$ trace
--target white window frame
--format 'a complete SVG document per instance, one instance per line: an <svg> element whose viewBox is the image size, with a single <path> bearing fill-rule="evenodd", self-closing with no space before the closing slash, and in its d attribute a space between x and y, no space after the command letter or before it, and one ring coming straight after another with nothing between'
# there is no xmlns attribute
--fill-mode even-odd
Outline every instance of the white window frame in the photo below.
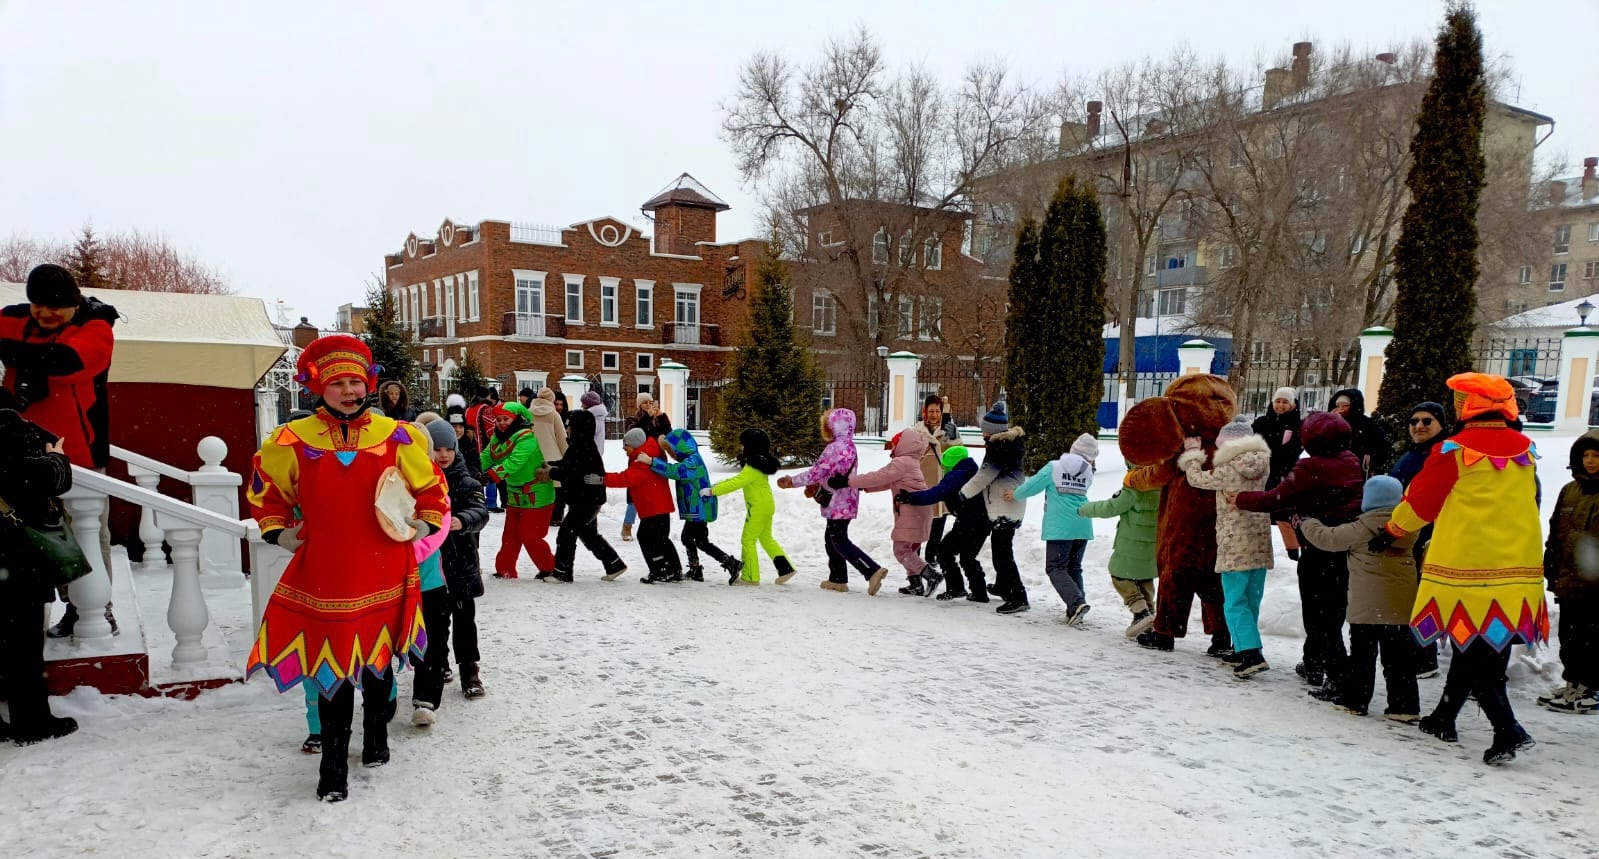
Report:
<svg viewBox="0 0 1599 859"><path fill-rule="evenodd" d="M885 228L881 227L873 236L872 245L872 261L874 265L887 265L889 261L889 240Z"/></svg>
<svg viewBox="0 0 1599 859"><path fill-rule="evenodd" d="M480 320L480 302L479 279L478 273L476 271L468 273L468 286L470 319L475 322Z"/></svg>
<svg viewBox="0 0 1599 859"><path fill-rule="evenodd" d="M567 349L565 352L565 369L570 370L580 370L584 369L584 351L580 349ZM572 359L576 356L576 362Z"/></svg>
<svg viewBox="0 0 1599 859"><path fill-rule="evenodd" d="M391 299L395 306L398 320L402 328L406 323L405 307L400 296L401 290L397 288L389 291Z"/></svg>
<svg viewBox="0 0 1599 859"><path fill-rule="evenodd" d="M531 270L513 270L513 312L520 314L524 312L521 308L520 293L525 291L520 282L536 283L539 300L537 309L534 315L547 316L547 272ZM474 300L477 293L473 290Z"/></svg>
<svg viewBox="0 0 1599 859"><path fill-rule="evenodd" d="M1590 222L1588 225L1588 242L1599 242L1599 222Z"/></svg>
<svg viewBox="0 0 1599 859"><path fill-rule="evenodd" d="M928 238L924 243L924 270L941 270L942 252L942 243L940 237Z"/></svg>
<svg viewBox="0 0 1599 859"><path fill-rule="evenodd" d="M818 234L818 242L820 246L829 246L833 244L831 231L820 231Z"/></svg>
<svg viewBox="0 0 1599 859"><path fill-rule="evenodd" d="M1552 292L1564 291L1568 272L1567 263L1554 263L1551 267L1551 272L1548 290Z"/></svg>
<svg viewBox="0 0 1599 859"><path fill-rule="evenodd" d="M620 369L620 353L615 351L601 351L601 370L606 371L616 371Z"/></svg>
<svg viewBox="0 0 1599 859"><path fill-rule="evenodd" d="M1158 274L1159 266L1159 260L1157 255L1149 255L1145 257L1144 273L1146 277L1153 277Z"/></svg>
<svg viewBox="0 0 1599 859"><path fill-rule="evenodd" d="M1555 227L1554 253L1557 255L1563 255L1570 252L1570 248L1571 224L1560 224Z"/></svg>
<svg viewBox="0 0 1599 859"><path fill-rule="evenodd" d="M635 386L637 393L641 394L645 393L649 393L653 396L657 393L656 388L656 381L654 375L637 375L635 378Z"/></svg>
<svg viewBox="0 0 1599 859"><path fill-rule="evenodd" d="M654 303L653 299L654 281L635 279L635 327L641 329L649 329L653 328ZM640 323L640 319L647 320ZM644 312L647 307L649 312Z"/></svg>
<svg viewBox="0 0 1599 859"><path fill-rule="evenodd" d="M583 316L584 304L584 286L585 276L580 274L563 274L563 309L566 325L581 325L585 324ZM576 289L576 294L578 315L574 318L571 313L573 292L574 285Z"/></svg>
<svg viewBox="0 0 1599 859"><path fill-rule="evenodd" d="M1532 282L1533 266L1522 266L1518 272L1518 285L1527 285Z"/></svg>
<svg viewBox="0 0 1599 859"><path fill-rule="evenodd" d="M876 337L880 327L879 304L877 295L874 293L868 295L866 324L869 336Z"/></svg>
<svg viewBox="0 0 1599 859"><path fill-rule="evenodd" d="M1584 273L1584 279L1593 279L1599 275L1599 261L1591 260L1585 262Z"/></svg>
<svg viewBox="0 0 1599 859"><path fill-rule="evenodd" d="M1159 317L1180 316L1186 312L1186 305L1187 291L1186 286L1156 290L1156 297L1155 315ZM1174 310L1167 305L1173 303L1179 305ZM1174 297L1168 302L1169 295Z"/></svg>
<svg viewBox="0 0 1599 859"><path fill-rule="evenodd" d="M1237 246L1229 243L1222 245L1218 252L1218 258L1217 267L1223 269L1235 267L1238 263L1239 252Z"/></svg>
<svg viewBox="0 0 1599 859"><path fill-rule="evenodd" d="M695 320L692 324L698 327L704 327L704 307L701 299L702 285L689 283L673 283L674 300L673 315L673 321L675 325L687 324L678 316L678 305L683 296L692 296L695 313Z"/></svg>
<svg viewBox="0 0 1599 859"><path fill-rule="evenodd" d="M812 311L813 318L811 328L813 335L822 336L835 336L837 329L837 301L828 290L818 289L813 292Z"/></svg>
<svg viewBox="0 0 1599 859"><path fill-rule="evenodd" d="M636 371L653 373L655 369L654 353L636 353L635 367Z"/></svg>
<svg viewBox="0 0 1599 859"><path fill-rule="evenodd" d="M600 289L600 325L604 327L619 327L620 278L612 277L599 277Z"/></svg>
<svg viewBox="0 0 1599 859"><path fill-rule="evenodd" d="M907 231L900 238L898 242L898 259L899 267L903 269L911 268L914 264L914 240L911 232Z"/></svg>
<svg viewBox="0 0 1599 859"><path fill-rule="evenodd" d="M905 340L914 338L916 330L915 325L915 298L911 296L899 295L896 329L896 339Z"/></svg>
<svg viewBox="0 0 1599 859"><path fill-rule="evenodd" d="M925 341L935 340L941 334L942 312L942 298L935 296L923 296L921 300L920 315L918 319L918 339Z"/></svg>
<svg viewBox="0 0 1599 859"><path fill-rule="evenodd" d="M444 302L445 291L443 279L435 279L433 284L434 290L434 302L435 316L441 320L445 317Z"/></svg>
<svg viewBox="0 0 1599 859"><path fill-rule="evenodd" d="M1356 256L1362 253L1365 248L1365 235L1357 235L1351 240L1350 253L1351 256Z"/></svg>

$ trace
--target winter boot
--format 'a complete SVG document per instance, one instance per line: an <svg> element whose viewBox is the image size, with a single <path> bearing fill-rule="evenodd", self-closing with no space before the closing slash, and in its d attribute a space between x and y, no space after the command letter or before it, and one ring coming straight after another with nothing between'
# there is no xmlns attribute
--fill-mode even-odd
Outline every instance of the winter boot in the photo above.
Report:
<svg viewBox="0 0 1599 859"><path fill-rule="evenodd" d="M922 575L913 575L907 577L907 585L900 588L898 592L903 595L926 596Z"/></svg>
<svg viewBox="0 0 1599 859"><path fill-rule="evenodd" d="M786 556L779 556L773 559L778 575L775 582L780 585L785 584L797 575L797 571Z"/></svg>
<svg viewBox="0 0 1599 859"><path fill-rule="evenodd" d="M987 603L990 601L989 590L986 583L980 579L978 581L968 582L968 593L966 597L968 601L979 603Z"/></svg>
<svg viewBox="0 0 1599 859"><path fill-rule="evenodd" d="M320 774L317 792L318 799L327 802L339 802L348 798L348 758L350 733L346 731L328 734L324 738L324 746L319 770Z"/></svg>
<svg viewBox="0 0 1599 859"><path fill-rule="evenodd" d="M76 608L72 603L68 602L62 617L58 623L48 628L46 634L49 639L71 638L78 616Z"/></svg>
<svg viewBox="0 0 1599 859"><path fill-rule="evenodd" d="M1148 609L1134 613L1130 624L1125 631L1126 638L1135 638L1152 627L1154 620L1154 612Z"/></svg>
<svg viewBox="0 0 1599 859"><path fill-rule="evenodd" d="M963 598L968 596L964 583L960 576L952 573L944 578L945 591L936 597L940 601L948 601Z"/></svg>
<svg viewBox="0 0 1599 859"><path fill-rule="evenodd" d="M420 702L414 705L411 721L412 726L423 728L430 727L436 723L435 707L431 704Z"/></svg>
<svg viewBox="0 0 1599 859"><path fill-rule="evenodd" d="M1211 645L1207 648L1206 655L1219 658L1227 656L1233 653L1233 644L1229 633L1222 631L1213 634Z"/></svg>
<svg viewBox="0 0 1599 859"><path fill-rule="evenodd" d="M935 563L929 563L923 570L921 574L924 584L925 589L924 596L931 596L935 593L940 582L944 579L944 574Z"/></svg>
<svg viewBox="0 0 1599 859"><path fill-rule="evenodd" d="M1242 652L1241 657L1233 671L1233 677L1240 679L1244 679L1259 673L1269 670L1270 666L1264 658L1261 649L1250 649Z"/></svg>
<svg viewBox="0 0 1599 859"><path fill-rule="evenodd" d="M868 596L874 596L880 589L883 581L888 574L887 568L879 568L868 578Z"/></svg>
<svg viewBox="0 0 1599 859"><path fill-rule="evenodd" d="M386 765L390 760L390 752L387 741L387 723L392 714L387 712L387 708L365 708L363 714L363 736L362 765L370 769Z"/></svg>
<svg viewBox="0 0 1599 859"><path fill-rule="evenodd" d="M624 542L633 542L633 526L630 524L623 524L621 532L621 537Z"/></svg>
<svg viewBox="0 0 1599 859"><path fill-rule="evenodd" d="M301 750L303 754L318 754L322 753L323 743L321 735L316 733L309 734L302 745Z"/></svg>
<svg viewBox="0 0 1599 859"><path fill-rule="evenodd" d="M646 577L641 577L640 582L644 584L652 584L669 582L672 580L669 572L662 570L651 569Z"/></svg>
<svg viewBox="0 0 1599 859"><path fill-rule="evenodd" d="M1295 673L1308 685L1314 687L1321 687L1326 681L1326 674L1321 668L1309 666L1304 661L1295 665Z"/></svg>
<svg viewBox="0 0 1599 859"><path fill-rule="evenodd" d="M552 571L539 571L534 577L535 581L543 582L550 578L555 573Z"/></svg>
<svg viewBox="0 0 1599 859"><path fill-rule="evenodd" d="M1447 720L1435 713L1421 718L1417 724L1422 732L1435 737L1447 743L1458 743L1458 736L1453 719Z"/></svg>
<svg viewBox="0 0 1599 859"><path fill-rule="evenodd" d="M1243 660L1247 651L1239 651L1235 650L1230 654L1220 657L1220 661L1229 665L1235 666Z"/></svg>
<svg viewBox="0 0 1599 859"><path fill-rule="evenodd" d="M21 727L13 723L11 727L11 736L15 746L26 746L53 739L57 739L70 735L78 730L78 724L73 718L63 717L47 716L37 724Z"/></svg>
<svg viewBox="0 0 1599 859"><path fill-rule="evenodd" d="M1090 605L1083 603L1074 608L1068 607L1066 618L1067 626L1080 627L1084 619L1091 609Z"/></svg>
<svg viewBox="0 0 1599 859"><path fill-rule="evenodd" d="M1546 696L1537 697L1537 704L1541 707L1557 712L1576 714L1586 712L1591 713L1592 709L1583 710L1579 708L1579 701L1583 699L1585 691L1591 705L1594 694L1572 683L1567 683L1562 687L1558 688Z"/></svg>
<svg viewBox="0 0 1599 859"><path fill-rule="evenodd" d="M552 572L545 581L551 583L559 583L570 584L574 579L572 571L561 571L557 570Z"/></svg>
<svg viewBox="0 0 1599 859"><path fill-rule="evenodd" d="M605 572L602 576L602 581L614 581L623 575L627 572L627 568L624 562L618 557L615 562L614 566L607 568ZM568 569L566 581L570 581L571 572Z"/></svg>
<svg viewBox="0 0 1599 859"><path fill-rule="evenodd" d="M834 582L830 580L825 580L820 585L821 589L843 593L847 593L849 590L847 583L839 582Z"/></svg>
<svg viewBox="0 0 1599 859"><path fill-rule="evenodd" d="M1007 600L996 609L996 613L1004 615L1010 615L1022 613L1028 611L1030 607L1029 603L1025 598L1019 599L1012 598Z"/></svg>
<svg viewBox="0 0 1599 859"><path fill-rule="evenodd" d="M727 572L729 577L728 583L730 586L735 584L741 576L743 564L740 559L729 557L722 565Z"/></svg>
<svg viewBox="0 0 1599 859"><path fill-rule="evenodd" d="M1136 636L1135 640L1138 645L1147 649L1169 652L1173 651L1175 639L1171 636L1150 629Z"/></svg>
<svg viewBox="0 0 1599 859"><path fill-rule="evenodd" d="M702 566L698 564L688 566L686 577L689 581L698 582L704 582L704 571Z"/></svg>
<svg viewBox="0 0 1599 859"><path fill-rule="evenodd" d="M454 671L447 666L446 666L443 672L442 683L447 684L453 682L455 675Z"/></svg>
<svg viewBox="0 0 1599 859"><path fill-rule="evenodd" d="M464 697L470 700L480 699L486 695L486 691L481 681L478 667L476 663L462 664L460 668L461 686Z"/></svg>
<svg viewBox="0 0 1599 859"><path fill-rule="evenodd" d="M1484 763L1490 765L1506 763L1515 759L1517 751L1528 749L1535 745L1535 741L1519 724L1515 724L1507 731L1495 731L1493 744L1484 753Z"/></svg>
<svg viewBox="0 0 1599 859"><path fill-rule="evenodd" d="M1416 724L1421 718L1419 714L1411 713L1397 713L1386 709L1384 713L1385 718L1391 721L1403 724Z"/></svg>

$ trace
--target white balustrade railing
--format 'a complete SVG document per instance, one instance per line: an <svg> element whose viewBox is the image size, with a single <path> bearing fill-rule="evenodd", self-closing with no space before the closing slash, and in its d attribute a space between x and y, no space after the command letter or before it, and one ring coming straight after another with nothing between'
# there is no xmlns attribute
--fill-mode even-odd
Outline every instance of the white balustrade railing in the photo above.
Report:
<svg viewBox="0 0 1599 859"><path fill-rule="evenodd" d="M190 499L194 505L232 519L240 517L238 493L243 477L228 471L221 465L229 450L220 438L209 436L198 442L197 453L203 465L191 472L114 445L110 447L111 457L126 464L130 475L139 486L155 492L162 477L190 486ZM242 586L242 555L239 539L211 530L202 535L200 554L203 582L209 589ZM146 506L141 509L139 536L144 548L142 568L148 570L161 569L167 565L162 547L164 536L152 509Z"/></svg>

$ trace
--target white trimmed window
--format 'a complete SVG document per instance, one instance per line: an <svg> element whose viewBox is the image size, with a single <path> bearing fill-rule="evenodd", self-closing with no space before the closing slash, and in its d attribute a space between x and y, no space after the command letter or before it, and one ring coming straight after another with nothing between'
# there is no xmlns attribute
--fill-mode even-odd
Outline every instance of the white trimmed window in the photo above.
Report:
<svg viewBox="0 0 1599 859"><path fill-rule="evenodd" d="M1593 242L1599 242L1599 222L1590 222L1588 225L1588 241Z"/></svg>
<svg viewBox="0 0 1599 859"><path fill-rule="evenodd" d="M635 327L642 328L653 328L653 292L654 282L645 280L635 280L636 302Z"/></svg>
<svg viewBox="0 0 1599 859"><path fill-rule="evenodd" d="M675 300L674 321L677 326L682 327L696 328L700 323L700 300L701 286L694 284L674 284Z"/></svg>
<svg viewBox="0 0 1599 859"><path fill-rule="evenodd" d="M942 305L942 297L927 296L922 298L919 336L920 340L935 340L941 333Z"/></svg>
<svg viewBox="0 0 1599 859"><path fill-rule="evenodd" d="M433 285L434 301L434 315L442 319L445 315L445 289L443 280L435 280Z"/></svg>
<svg viewBox="0 0 1599 859"><path fill-rule="evenodd" d="M565 368L569 370L579 370L583 369L584 359L584 352L581 350L569 349L565 351Z"/></svg>
<svg viewBox="0 0 1599 859"><path fill-rule="evenodd" d="M914 261L913 252L913 240L911 235L908 231L900 239L898 245L898 255L899 265L902 269L911 267Z"/></svg>
<svg viewBox="0 0 1599 859"><path fill-rule="evenodd" d="M924 268L928 270L941 270L942 244L938 238L930 238L925 242L924 255Z"/></svg>
<svg viewBox="0 0 1599 859"><path fill-rule="evenodd" d="M1599 275L1599 261L1586 261L1584 269L1584 278L1592 280Z"/></svg>
<svg viewBox="0 0 1599 859"><path fill-rule="evenodd" d="M875 337L878 332L880 324L879 320L878 301L877 295L873 294L868 296L867 318L866 323L869 336Z"/></svg>
<svg viewBox="0 0 1599 859"><path fill-rule="evenodd" d="M1571 224L1562 224L1555 227L1554 250L1554 254L1564 254L1569 253L1570 248Z"/></svg>
<svg viewBox="0 0 1599 859"><path fill-rule="evenodd" d="M900 296L898 302L898 317L897 336L901 339L910 339L915 333L914 321L914 315L915 299L910 296Z"/></svg>
<svg viewBox="0 0 1599 859"><path fill-rule="evenodd" d="M397 288L390 291L390 296L396 307L396 312L399 322L402 326L406 323L404 303L400 300L400 292Z"/></svg>
<svg viewBox="0 0 1599 859"><path fill-rule="evenodd" d="M831 231L821 231L818 235L818 241L820 245L825 246L833 245L832 235Z"/></svg>
<svg viewBox="0 0 1599 859"><path fill-rule="evenodd" d="M614 327L618 325L618 312L620 279L612 277L599 277L601 293L600 300L601 315L600 320L600 325Z"/></svg>
<svg viewBox="0 0 1599 859"><path fill-rule="evenodd" d="M655 368L653 353L636 353L636 370L642 372L653 372Z"/></svg>
<svg viewBox="0 0 1599 859"><path fill-rule="evenodd" d="M832 336L836 334L836 301L833 296L825 291L819 290L813 293L813 313L812 328L813 334L825 336Z"/></svg>
<svg viewBox="0 0 1599 859"><path fill-rule="evenodd" d="M1567 263L1558 263L1552 265L1550 279L1548 287L1549 291L1563 291L1565 287L1565 283L1567 274Z"/></svg>
<svg viewBox="0 0 1599 859"><path fill-rule="evenodd" d="M564 278L565 282L565 321L569 324L583 324L583 297L584 275L565 274Z"/></svg>
<svg viewBox="0 0 1599 859"><path fill-rule="evenodd" d="M618 370L620 367L619 352L606 351L601 353L602 361L601 370Z"/></svg>
<svg viewBox="0 0 1599 859"><path fill-rule="evenodd" d="M1150 255L1145 257L1144 275L1149 276L1156 276L1158 269L1158 261L1156 255Z"/></svg>
<svg viewBox="0 0 1599 859"><path fill-rule="evenodd" d="M635 377L636 383L636 389L639 394L643 394L648 393L654 396L655 392L655 381L653 376L645 376L641 375Z"/></svg>
<svg viewBox="0 0 1599 859"><path fill-rule="evenodd" d="M458 291L457 284L458 276L445 277L445 313L446 319L453 321L457 319L457 299Z"/></svg>
<svg viewBox="0 0 1599 859"><path fill-rule="evenodd" d="M468 274L468 292L469 298L468 302L469 312L469 316L472 321L478 321L480 317L479 286L478 272L472 272Z"/></svg>
<svg viewBox="0 0 1599 859"><path fill-rule="evenodd" d="M1161 316L1182 315L1186 309L1186 301L1187 291L1185 287L1172 289L1160 290L1158 294L1158 304L1157 313Z"/></svg>
<svg viewBox="0 0 1599 859"><path fill-rule="evenodd" d="M881 227L873 237L872 258L873 263L879 265L886 265L889 261L889 240L885 229Z"/></svg>
<svg viewBox="0 0 1599 859"><path fill-rule="evenodd" d="M1532 280L1533 270L1531 266L1524 266L1519 269L1518 276L1518 284L1523 285L1531 284Z"/></svg>

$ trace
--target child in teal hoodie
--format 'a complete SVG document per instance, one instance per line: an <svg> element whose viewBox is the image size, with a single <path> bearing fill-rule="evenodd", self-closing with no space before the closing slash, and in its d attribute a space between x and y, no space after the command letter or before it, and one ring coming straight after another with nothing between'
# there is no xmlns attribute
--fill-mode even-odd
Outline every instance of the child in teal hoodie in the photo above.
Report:
<svg viewBox="0 0 1599 859"><path fill-rule="evenodd" d="M1092 520L1079 517L1078 511L1086 502L1087 489L1092 482L1098 446L1094 436L1083 434L1072 444L1070 451L1026 480L1013 494L1014 498L1023 499L1045 492L1045 512L1042 536L1046 543L1046 573L1065 604L1067 624L1077 627L1090 609L1083 588L1082 563L1088 542L1093 536Z"/></svg>

